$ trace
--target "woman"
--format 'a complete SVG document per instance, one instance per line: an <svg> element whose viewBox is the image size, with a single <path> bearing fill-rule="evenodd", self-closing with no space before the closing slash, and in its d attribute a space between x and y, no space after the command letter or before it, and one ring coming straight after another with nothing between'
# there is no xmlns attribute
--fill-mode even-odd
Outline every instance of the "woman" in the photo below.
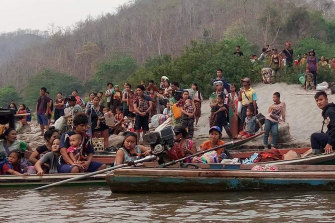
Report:
<svg viewBox="0 0 335 223"><path fill-rule="evenodd" d="M201 103L203 102L203 98L200 92L199 91L197 83L193 83L191 87L194 92L193 99L195 106L196 109L195 114L195 125L197 126L199 119L201 116Z"/></svg>
<svg viewBox="0 0 335 223"><path fill-rule="evenodd" d="M280 60L279 55L277 49L274 49L273 52L273 56L272 54L269 66L272 68L273 72L272 75L275 76L277 76L278 72L280 68ZM271 83L271 78L270 80L270 85Z"/></svg>
<svg viewBox="0 0 335 223"><path fill-rule="evenodd" d="M8 157L12 150L17 150L23 153L31 152L31 148L28 145L28 144L23 141L17 140L17 133L15 129L9 128L0 136L0 146L0 157ZM26 158L22 158L20 163L21 169L27 169L30 164Z"/></svg>
<svg viewBox="0 0 335 223"><path fill-rule="evenodd" d="M181 122L183 127L188 129L188 133L190 138L193 138L194 130L194 119L195 109L195 105L192 99L189 98L189 92L186 90L184 90L182 97L178 103L178 107L182 108L181 109L182 116L181 118Z"/></svg>
<svg viewBox="0 0 335 223"><path fill-rule="evenodd" d="M231 84L230 87L231 93L228 94L228 98L229 114L229 120L231 133L233 138L235 139L237 136L239 131L238 126L238 92L236 91L237 89L235 84Z"/></svg>
<svg viewBox="0 0 335 223"><path fill-rule="evenodd" d="M192 154L196 153L196 146L192 139L187 139L188 134L184 127L180 126L176 126L174 129L175 136L173 148L168 152L168 158L171 160L177 160ZM190 160L186 160L185 162L191 162L191 158Z"/></svg>
<svg viewBox="0 0 335 223"><path fill-rule="evenodd" d="M318 66L318 62L316 57L315 54L314 50L310 50L308 60L307 58L306 71L312 74L313 76L313 80L314 84L313 88L315 91L317 84L317 78Z"/></svg>
<svg viewBox="0 0 335 223"><path fill-rule="evenodd" d="M37 149L33 152L32 153L29 158L29 161L34 164L39 160L41 154L43 154L49 151L51 151L52 147L52 143L55 138L59 138L60 136L60 134L58 130L53 127L49 127L51 128L45 132L44 135L45 144L41 146L37 147Z"/></svg>
<svg viewBox="0 0 335 223"><path fill-rule="evenodd" d="M93 104L93 100L96 95L97 97L97 94L93 92L90 92L89 97L89 99L86 105L86 111L90 110L90 108L91 108Z"/></svg>
<svg viewBox="0 0 335 223"><path fill-rule="evenodd" d="M103 106L101 105L99 105L100 100L98 96L95 96L93 100L93 103L91 107L87 112L87 114L89 118L91 128L91 132L93 137L103 137L104 139L104 143L106 149L108 146L108 135L109 137L108 131L108 127L105 123L104 121Z"/></svg>
<svg viewBox="0 0 335 223"><path fill-rule="evenodd" d="M116 154L114 165L118 165L129 162L132 162L144 155L145 156L150 155L151 151L150 147L146 147L141 145L137 145L137 137L136 133L130 132L125 132L124 135L125 137L121 148L119 148Z"/></svg>
<svg viewBox="0 0 335 223"><path fill-rule="evenodd" d="M58 92L57 97L55 101L55 106L54 119L56 123L56 120L60 118L62 116L64 116L65 102L64 98L63 97L61 92Z"/></svg>

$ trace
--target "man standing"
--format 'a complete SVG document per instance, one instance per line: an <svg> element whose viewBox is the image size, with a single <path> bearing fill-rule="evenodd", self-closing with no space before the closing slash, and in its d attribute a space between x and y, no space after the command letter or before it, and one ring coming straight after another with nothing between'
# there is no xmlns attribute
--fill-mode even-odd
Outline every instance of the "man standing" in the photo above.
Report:
<svg viewBox="0 0 335 223"><path fill-rule="evenodd" d="M293 63L293 49L291 47L291 42L287 41L285 45L286 46L284 50L281 52L285 55L286 61L286 66L288 67L292 67Z"/></svg>
<svg viewBox="0 0 335 223"><path fill-rule="evenodd" d="M241 81L243 86L240 91L239 97L239 101L241 101L242 105L241 113L241 117L242 123L243 125L246 117L246 112L249 105L253 105L255 113L257 109L257 102L256 104L257 99L257 95L255 90L251 88L250 83L250 78L246 77L247 78L241 79Z"/></svg>
<svg viewBox="0 0 335 223"><path fill-rule="evenodd" d="M41 134L43 137L44 133L44 129L48 130L49 129L48 120L48 112L50 108L50 98L46 96L46 88L44 87L43 86L40 90L40 96L38 99L36 110L37 112L37 119L41 129Z"/></svg>
<svg viewBox="0 0 335 223"><path fill-rule="evenodd" d="M148 130L149 132L149 115L152 108L152 102L150 98L144 94L145 89L143 85L138 85L136 89L136 92L138 97L134 102L134 110L136 114L135 121L135 129L137 133L137 139L139 144L140 138L140 132L142 129L143 133L143 137L145 135Z"/></svg>
<svg viewBox="0 0 335 223"><path fill-rule="evenodd" d="M234 55L243 56L243 52L241 50L240 52L240 47L238 44L236 47L236 52L235 50Z"/></svg>
<svg viewBox="0 0 335 223"><path fill-rule="evenodd" d="M105 93L107 104L107 106L110 110L113 103L113 96L115 92L114 91L113 85L112 83L108 83L107 85L107 89Z"/></svg>
<svg viewBox="0 0 335 223"><path fill-rule="evenodd" d="M222 74L222 69L217 69L217 77L212 80L212 85L215 86L215 82L220 81L223 83L223 88L226 89L227 93L230 93L230 85L227 83Z"/></svg>
<svg viewBox="0 0 335 223"><path fill-rule="evenodd" d="M323 123L321 131L321 133L318 132L311 135L311 145L313 154L319 154L323 152L327 153L328 154L333 152L333 148L335 144L335 104L331 103L328 103L328 101L327 94L323 91L321 91L316 93L314 97L317 105L322 111ZM326 134L325 132L324 134L324 127L326 124L327 130Z"/></svg>

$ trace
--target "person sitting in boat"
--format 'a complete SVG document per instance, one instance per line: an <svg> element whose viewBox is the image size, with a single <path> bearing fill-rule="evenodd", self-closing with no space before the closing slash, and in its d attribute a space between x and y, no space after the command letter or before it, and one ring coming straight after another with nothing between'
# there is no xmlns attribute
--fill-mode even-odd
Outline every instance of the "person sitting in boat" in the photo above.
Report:
<svg viewBox="0 0 335 223"><path fill-rule="evenodd" d="M96 172L94 171L105 169L106 165L100 162L92 161L93 156L94 152L94 148L92 143L91 136L86 134L89 128L88 123L88 116L84 113L78 113L74 118L73 123L74 127L74 131L67 132L62 135L60 142L60 153L62 156L60 160L60 165L58 169L59 173L77 173L81 171L88 172ZM70 136L75 134L79 134L83 137L82 144L82 150L80 159L77 163L72 161L67 153L67 150L70 146Z"/></svg>
<svg viewBox="0 0 335 223"><path fill-rule="evenodd" d="M333 103L328 103L328 101L327 94L323 91L321 91L316 93L314 97L317 105L322 111L323 123L321 131L321 133L318 132L311 135L311 141L312 153L315 154L319 154L323 152L327 154L332 153L334 149L333 148L335 145L335 104ZM324 128L325 124L327 127L327 131L328 132L324 133Z"/></svg>
<svg viewBox="0 0 335 223"><path fill-rule="evenodd" d="M41 159L36 162L35 166L36 172L37 170L37 175L42 175L47 172L50 174L58 173L59 161L60 154L59 149L60 139L59 137L55 137L52 142L51 151L45 154ZM46 165L49 167L47 171L41 166Z"/></svg>
<svg viewBox="0 0 335 223"><path fill-rule="evenodd" d="M60 137L59 131L54 127L50 127L44 134L44 136L45 144L41 146L37 147L35 151L33 151L29 158L29 160L32 164L36 164L37 161L46 153L52 150L52 143L55 138ZM46 172L48 168L46 165L45 165L43 165L43 169L44 167Z"/></svg>
<svg viewBox="0 0 335 223"><path fill-rule="evenodd" d="M174 141L174 145L170 151L169 149L168 156L169 160L177 160L193 154L196 153L196 146L193 140L192 139L188 139L188 133L184 127L180 126L176 126L174 129L175 137ZM187 160L183 162L189 162L192 160Z"/></svg>
<svg viewBox="0 0 335 223"><path fill-rule="evenodd" d="M200 149L201 151L205 151L213 148L216 147L224 145L225 143L222 139L221 141L222 135L220 127L216 126L212 126L209 131L209 140L205 141L201 144ZM223 159L230 159L232 158L229 152L223 148L221 148L217 150L216 151L219 158L219 161Z"/></svg>
<svg viewBox="0 0 335 223"><path fill-rule="evenodd" d="M16 130L12 128L8 128L0 137L0 147L0 156L6 157L7 158L12 150L17 150L23 153L28 155L31 151L31 149L26 142L18 140L17 139L17 134ZM31 165L27 158L22 157L20 160L21 169L25 169L25 170Z"/></svg>
<svg viewBox="0 0 335 223"><path fill-rule="evenodd" d="M132 132L125 132L124 135L124 140L121 148L119 148L116 154L114 165L118 165L129 162L132 162L138 159L142 156L145 156L150 155L151 151L151 147L146 147L142 145L137 145L137 134Z"/></svg>
<svg viewBox="0 0 335 223"><path fill-rule="evenodd" d="M2 161L0 161L0 167L1 175L7 175L5 174L16 175L23 175L20 163L21 163L21 158L23 157L23 153L18 150L14 149L16 150L11 150L7 159Z"/></svg>
<svg viewBox="0 0 335 223"><path fill-rule="evenodd" d="M256 134L256 125L258 124L262 132L263 132L263 128L261 123L260 122L254 114L254 108L251 104L247 109L246 114L247 115L244 121L243 130L244 131L240 131L237 137L239 139L243 139L248 138Z"/></svg>

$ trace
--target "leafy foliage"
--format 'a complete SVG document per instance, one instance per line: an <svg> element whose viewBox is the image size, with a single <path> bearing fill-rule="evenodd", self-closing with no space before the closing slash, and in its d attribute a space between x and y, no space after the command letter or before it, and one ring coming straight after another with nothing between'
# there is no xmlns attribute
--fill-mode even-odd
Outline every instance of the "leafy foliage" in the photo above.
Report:
<svg viewBox="0 0 335 223"><path fill-rule="evenodd" d="M11 86L8 87L0 88L0 106L4 107L5 108L9 105L11 101L14 101L18 107L18 103L22 102L22 98L19 95L15 88Z"/></svg>
<svg viewBox="0 0 335 223"><path fill-rule="evenodd" d="M30 79L29 83L24 90L24 99L26 103L29 107L34 109L36 108L37 100L39 96L39 92L41 87L46 87L50 94L50 98L55 98L58 92L62 92L64 96L70 95L74 89L79 90L79 94L82 94L83 87L78 78L71 76L67 74L60 73L49 70L44 70L44 71Z"/></svg>
<svg viewBox="0 0 335 223"><path fill-rule="evenodd" d="M254 46L240 36L240 37L233 39L229 39L218 41L206 39L200 42L192 41L189 47L186 47L183 53L179 56L173 59L168 55L161 56L148 60L144 66L137 70L135 74L129 77L128 81L134 84L139 83L140 80L154 79L157 83L163 75L168 76L170 80L178 81L182 88L189 88L192 83L196 82L205 96L207 96L212 92L211 81L216 75L216 71L219 67L223 70L223 74L229 83L239 83L241 78L248 76L255 81L259 81L259 77L260 67L251 63L248 56L254 51ZM235 56L233 54L236 45L240 45L243 51L245 56L241 57Z"/></svg>

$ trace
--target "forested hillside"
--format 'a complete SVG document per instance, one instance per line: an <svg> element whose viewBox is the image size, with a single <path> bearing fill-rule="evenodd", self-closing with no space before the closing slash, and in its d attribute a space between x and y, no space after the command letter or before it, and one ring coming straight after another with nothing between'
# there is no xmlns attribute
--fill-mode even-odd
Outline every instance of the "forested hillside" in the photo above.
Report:
<svg viewBox="0 0 335 223"><path fill-rule="evenodd" d="M46 33L42 33L38 31L26 30L20 30L16 32L14 32L1 34L0 37L0 64L5 62L15 55L15 53L25 49L32 46L36 46L38 44L44 43L47 39Z"/></svg>
<svg viewBox="0 0 335 223"><path fill-rule="evenodd" d="M116 14L108 14L96 19L88 18L84 21L78 22L73 30L59 30L51 34L46 42L39 44L35 44L17 53L0 66L0 86L7 86L12 85L22 92L23 86L33 87L29 81L32 76L53 72L72 76L78 79L87 88L99 88L101 83L107 81L121 82L130 76L131 80L144 79L151 77L156 78L167 70L175 75L179 73L185 62L193 56L192 51L185 51L186 46L197 49L197 42L204 44L198 46L213 48L214 56L225 55L234 51L234 44L244 44L247 55L251 53L259 54L261 48L267 44L282 49L285 41L290 40L293 44L293 48L300 47L301 52L313 42L324 49L327 57L334 56L329 54L335 42L335 5L333 0L321 0L317 1L307 0L164 0L137 0L130 4L120 7ZM200 76L206 74L203 70L186 69L181 72L196 73ZM229 66L233 64L226 61L217 61L213 66L222 65ZM207 59L213 56L210 49ZM187 65L196 67L197 64L188 63ZM179 61L176 69L174 59ZM185 83L191 81L185 76ZM200 69L208 69L209 64ZM241 40L241 43L228 40ZM219 49L228 51L223 53ZM186 58L185 53L191 57Z"/></svg>

